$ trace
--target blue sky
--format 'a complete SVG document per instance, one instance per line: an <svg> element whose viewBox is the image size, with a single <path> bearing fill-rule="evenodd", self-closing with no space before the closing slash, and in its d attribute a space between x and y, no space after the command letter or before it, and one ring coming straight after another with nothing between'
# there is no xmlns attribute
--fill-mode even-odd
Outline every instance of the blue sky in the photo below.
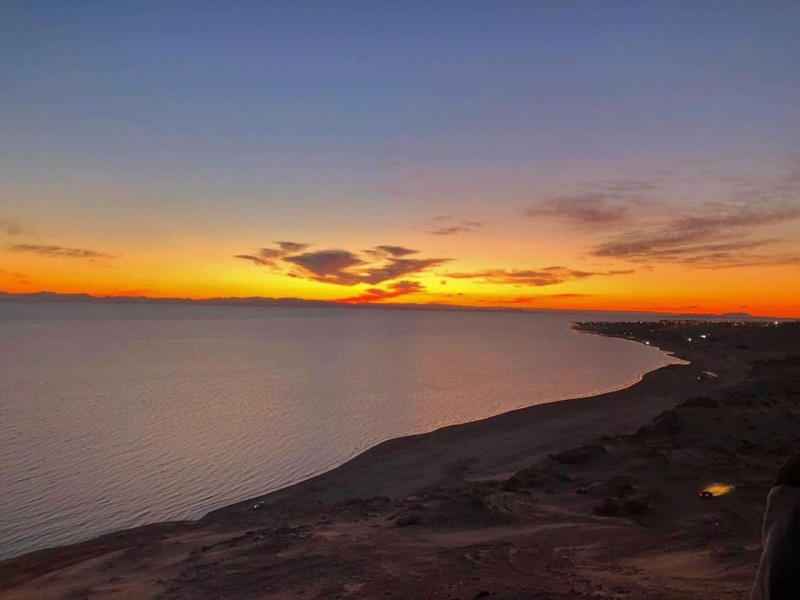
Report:
<svg viewBox="0 0 800 600"><path fill-rule="evenodd" d="M5 164L56 160L65 152L122 175L185 176L190 168L209 166L217 177L247 180L249 170L256 165L279 172L310 169L367 177L370 155L382 150L445 169L490 169L497 165L526 167L535 162L614 160L653 162L710 156L731 160L758 160L796 142L800 83L800 11L790 2L558 2L4 2L2 127ZM22 161L8 155L15 147L28 150Z"/></svg>

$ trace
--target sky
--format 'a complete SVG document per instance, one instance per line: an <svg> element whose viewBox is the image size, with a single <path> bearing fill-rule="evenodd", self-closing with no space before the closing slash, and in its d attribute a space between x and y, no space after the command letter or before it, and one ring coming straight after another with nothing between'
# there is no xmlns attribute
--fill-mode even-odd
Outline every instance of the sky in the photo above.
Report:
<svg viewBox="0 0 800 600"><path fill-rule="evenodd" d="M0 290L196 298L256 296L340 301L704 313L744 312L800 317L800 5L793 1L436 1L72 1L6 0L0 4Z"/></svg>

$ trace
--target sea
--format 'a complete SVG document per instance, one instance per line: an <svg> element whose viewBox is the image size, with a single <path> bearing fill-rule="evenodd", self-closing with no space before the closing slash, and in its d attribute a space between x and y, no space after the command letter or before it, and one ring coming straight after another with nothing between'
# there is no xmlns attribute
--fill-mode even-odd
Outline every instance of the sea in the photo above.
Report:
<svg viewBox="0 0 800 600"><path fill-rule="evenodd" d="M579 333L569 328L572 321L641 319L641 315L362 309L0 302L0 559L89 538L108 532L164 520L195 519L216 508L283 488L333 468L384 440L480 419L522 407L607 392L629 386L653 369L678 361L655 348L629 341Z"/></svg>

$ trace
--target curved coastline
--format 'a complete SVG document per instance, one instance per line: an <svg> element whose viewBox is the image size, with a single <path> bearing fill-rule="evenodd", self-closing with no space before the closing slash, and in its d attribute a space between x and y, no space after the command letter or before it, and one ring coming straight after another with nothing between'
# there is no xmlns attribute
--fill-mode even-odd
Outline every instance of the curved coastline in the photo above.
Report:
<svg viewBox="0 0 800 600"><path fill-rule="evenodd" d="M168 520L197 520L211 511L246 498L263 495L331 470L382 441L496 415L536 403L592 395L629 386L643 374L668 362L657 351L634 347L626 340L586 338L568 328L578 315L496 314L371 313L326 319L322 338L316 328L318 311L299 311L282 322L281 336L265 335L275 321L267 318L278 309L251 323L230 317L231 334L222 343L214 337L220 324L172 319L169 329L159 334L162 313L151 313L146 338L169 354L170 377L161 377L162 365L144 350L150 343L136 343L131 352L111 355L101 351L109 341L85 346L92 356L75 363L74 354L48 344L47 361L29 361L37 344L32 313L11 328L27 352L11 354L22 368L7 369L11 405L22 408L9 431L30 437L31 446L11 444L2 530L8 535L0 546L0 560L39 549L75 543L110 532ZM34 402L25 402L26 391L47 386L47 391L75 399L65 418L73 423L68 430L86 433L86 438L42 435L51 426L67 431L50 393L39 394ZM357 335L333 358L326 356L327 341L355 328L370 330L370 335ZM115 319L112 335L143 337L144 330L129 330L130 319ZM112 421L86 431L80 424L102 408ZM75 335L59 308L59 335ZM203 362L192 352L182 352L173 337L199 349ZM279 340L295 329L302 338L285 347ZM70 364L69 378L63 379L49 365ZM132 428L123 417L133 412L147 417ZM89 307L76 305L77 316L99 316ZM269 341L255 353L249 340ZM389 344L382 336L405 331ZM86 485L70 488L77 474ZM48 448L57 442L64 450L54 454ZM208 343L186 342L208 337ZM48 469L54 474L38 479Z"/></svg>
<svg viewBox="0 0 800 600"><path fill-rule="evenodd" d="M584 397L558 400L517 409L476 421L445 426L430 432L393 438L371 447L333 469L268 494L240 501L212 511L195 521L175 521L156 523L110 533L78 543L35 551L0 562L0 589L10 582L7 575L13 572L24 580L136 543L222 523L252 510L254 505L278 507L285 503L331 503L376 496L403 497L425 489L466 480L480 480L510 474L550 454L604 435L616 435L635 429L666 409L693 395L730 383L729 376L734 372L702 353L696 354L678 346L650 343L657 348L689 363L668 365L643 374L639 380L621 389ZM573 324L572 329L579 333L604 335L642 342L616 333L601 332L580 324ZM713 381L698 379L702 370L714 370L722 375Z"/></svg>
<svg viewBox="0 0 800 600"><path fill-rule="evenodd" d="M690 352L687 348L660 341L649 345L686 363L670 364L645 373L636 381L620 389L588 396L557 400L516 409L475 421L445 426L429 432L398 437L376 444L335 468L284 488L211 511L199 521L212 521L251 509L257 502L260 506L312 502L332 503L377 496L402 497L426 489L466 479L479 480L510 474L548 455L605 435L620 435L636 429L662 412L697 394L702 394L731 383L738 370L703 353ZM581 324L572 328L579 333L614 337L642 344L644 340L598 331ZM701 372L713 369L722 375L714 380L702 379Z"/></svg>
<svg viewBox="0 0 800 600"><path fill-rule="evenodd" d="M77 544L32 553L0 563L0 589L4 598L123 597L181 597L190 598L382 597L389 588L402 600L430 597L485 597L484 589L508 598L550 589L554 598L573 597L578 587L592 596L610 584L629 590L635 598L663 597L672 600L703 596L718 600L750 588L760 532L760 507L771 483L776 459L796 451L797 431L796 391L800 373L797 345L798 324L774 326L765 323L684 321L673 323L591 323L578 326L584 332L643 341L692 364L664 366L623 390L519 409L486 419L383 442L333 470L280 491L213 511L199 521L165 522L113 533ZM712 502L697 502L697 491L712 481L734 481L737 491ZM732 564L729 548L746 548ZM696 578L685 578L685 565L692 565ZM519 569L520 560L536 569Z"/></svg>
<svg viewBox="0 0 800 600"><path fill-rule="evenodd" d="M380 441L360 450L333 467L301 477L299 480L263 494L234 502L209 511L198 519L202 519L212 514L242 504L246 505L256 502L262 502L288 490L317 479L339 469L386 444L392 445L395 441L433 435L442 430L452 428L456 428L497 418L507 414L513 414L537 407L552 404L605 396L626 390L640 383L649 374L674 365L690 364L690 361L675 356L673 352L661 348L655 345L648 345L650 349L660 351L664 356L681 360L645 371L638 372L632 380L604 389L596 390L584 396L574 396L540 401L535 404L526 404L495 414L469 421L456 422L442 425L430 430L393 437ZM597 335L601 337L611 337L623 342L639 345L643 345L643 341L616 336L605 335L589 330L582 330L579 326L581 322L573 322L566 328L577 335Z"/></svg>

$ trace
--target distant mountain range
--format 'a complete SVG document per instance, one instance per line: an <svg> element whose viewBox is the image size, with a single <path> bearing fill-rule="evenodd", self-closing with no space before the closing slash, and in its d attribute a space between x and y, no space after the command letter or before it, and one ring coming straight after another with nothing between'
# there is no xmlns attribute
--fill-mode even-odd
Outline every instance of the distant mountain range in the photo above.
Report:
<svg viewBox="0 0 800 600"><path fill-rule="evenodd" d="M358 304L319 300L311 300L296 298L242 297L229 297L202 299L180 298L159 298L140 296L95 296L88 294L62 294L53 292L19 293L0 292L0 302L47 303L85 303L108 304L166 305L201 305L255 307L323 307L348 309L359 308L429 310L498 310L518 312L528 310L514 307L507 308L483 307L437 304L402 304L398 303Z"/></svg>
<svg viewBox="0 0 800 600"><path fill-rule="evenodd" d="M329 301L294 298L249 297L243 298L234 297L202 299L178 298L156 298L141 296L95 296L88 294L63 294L47 291L32 293L12 293L0 291L0 302L45 303L87 303L110 304L163 305L196 305L258 307L288 307L300 308L323 307L347 309L359 308L380 309L463 311L516 312L570 313L615 312L624 312L631 313L637 311L581 310L508 307L475 307L459 305L382 303L378 304L354 304ZM756 316L743 312L735 312L719 314L710 314L641 312L637 314L668 316L672 318L745 320L750 319L775 319L775 317Z"/></svg>
<svg viewBox="0 0 800 600"><path fill-rule="evenodd" d="M0 301L12 301L36 303L92 303L115 304L195 304L218 305L255 306L277 306L310 307L340 305L339 303L324 301L306 300L295 298L267 298L263 297L194 299L186 298L156 298L141 296L95 296L88 294L62 294L53 292L19 293L11 293L0 291Z"/></svg>

